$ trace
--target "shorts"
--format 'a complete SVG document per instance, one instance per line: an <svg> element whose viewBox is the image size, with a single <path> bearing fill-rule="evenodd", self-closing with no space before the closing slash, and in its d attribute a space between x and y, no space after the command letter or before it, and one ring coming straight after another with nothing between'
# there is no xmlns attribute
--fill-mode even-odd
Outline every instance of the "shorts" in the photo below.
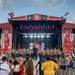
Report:
<svg viewBox="0 0 75 75"><path fill-rule="evenodd" d="M66 65L60 65L60 69L64 69L65 70L66 69Z"/></svg>

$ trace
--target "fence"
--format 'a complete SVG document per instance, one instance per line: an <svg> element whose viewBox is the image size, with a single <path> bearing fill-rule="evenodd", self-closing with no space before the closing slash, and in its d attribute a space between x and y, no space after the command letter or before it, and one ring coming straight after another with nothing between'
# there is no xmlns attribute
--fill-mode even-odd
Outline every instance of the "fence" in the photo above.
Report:
<svg viewBox="0 0 75 75"><path fill-rule="evenodd" d="M75 69L67 68L65 71L64 75L75 75Z"/></svg>

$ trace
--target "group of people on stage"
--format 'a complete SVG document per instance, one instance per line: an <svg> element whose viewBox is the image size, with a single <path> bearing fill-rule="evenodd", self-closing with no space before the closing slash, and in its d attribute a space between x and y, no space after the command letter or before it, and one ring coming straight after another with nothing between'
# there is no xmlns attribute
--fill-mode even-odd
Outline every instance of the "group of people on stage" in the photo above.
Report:
<svg viewBox="0 0 75 75"><path fill-rule="evenodd" d="M35 46L32 50L30 49L24 49L26 48L22 49L14 50L13 48L12 53L12 57L18 57L19 55L24 57L28 56L32 56L31 57L36 59L36 61L39 56L41 59L42 55L44 57L47 55L53 56L55 59L57 57L59 59L61 52L61 50L60 49L56 49L55 47L55 49L51 49L47 48L46 50L38 50Z"/></svg>

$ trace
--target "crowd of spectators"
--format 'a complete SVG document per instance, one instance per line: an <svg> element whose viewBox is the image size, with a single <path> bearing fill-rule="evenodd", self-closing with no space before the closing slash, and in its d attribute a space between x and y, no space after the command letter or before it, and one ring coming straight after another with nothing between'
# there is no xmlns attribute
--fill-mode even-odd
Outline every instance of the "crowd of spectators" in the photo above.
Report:
<svg viewBox="0 0 75 75"><path fill-rule="evenodd" d="M68 55L65 55L64 52L63 52L59 49L56 50L56 48L54 49L38 50L37 49L35 53L34 50L24 49L20 50L22 49L16 50L12 50L11 56L8 54L3 55L1 59L2 61L0 64L0 75L9 75L7 74L12 75L56 75L54 74L59 75L64 75L64 72L66 68L71 68L75 69L75 51L74 49L73 53L69 53ZM35 61L33 64L34 59L35 60L37 61L36 65L34 65Z"/></svg>

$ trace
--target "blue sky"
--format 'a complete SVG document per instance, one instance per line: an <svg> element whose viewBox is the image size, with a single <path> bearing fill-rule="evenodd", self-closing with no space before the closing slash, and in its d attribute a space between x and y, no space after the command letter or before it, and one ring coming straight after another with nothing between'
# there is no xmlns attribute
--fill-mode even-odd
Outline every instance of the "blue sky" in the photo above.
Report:
<svg viewBox="0 0 75 75"><path fill-rule="evenodd" d="M65 17L69 23L70 22L75 23L75 0L0 0L0 23L8 22L7 21L10 16L9 17L8 13L13 12L14 12L14 17L19 16L23 16L33 14L37 14L35 13L47 15L53 16L51 15L59 17L63 16L66 12L68 12L70 13L66 16Z"/></svg>

